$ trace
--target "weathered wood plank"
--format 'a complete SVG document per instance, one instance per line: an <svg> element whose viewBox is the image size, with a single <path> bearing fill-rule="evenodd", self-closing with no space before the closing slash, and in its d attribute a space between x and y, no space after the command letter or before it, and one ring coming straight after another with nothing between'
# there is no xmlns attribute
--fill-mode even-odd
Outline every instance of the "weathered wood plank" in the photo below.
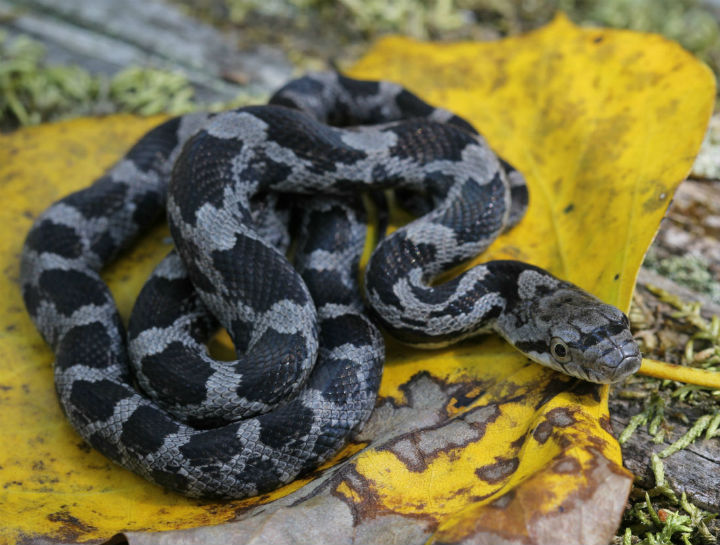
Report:
<svg viewBox="0 0 720 545"><path fill-rule="evenodd" d="M78 64L93 72L111 74L131 65L149 66L182 71L195 86L201 100L227 100L233 98L240 92L263 95L280 86L291 75L292 67L280 50L268 47L260 47L253 51L238 52L231 41L210 26L185 16L175 7L159 0L64 0L60 2L52 0L0 0L0 12L7 16L3 26L12 33L27 33L47 46L49 62ZM226 80L227 73L240 74L248 81L242 87Z"/></svg>
<svg viewBox="0 0 720 545"><path fill-rule="evenodd" d="M720 511L720 438L716 437L708 440L700 438L686 448L663 459L667 481L679 492L685 491L691 501L701 508L715 512ZM653 438L644 427L639 427L622 447L624 465L635 474L638 485L648 489L655 487L655 479L650 466L650 457L653 452L658 453L684 434L690 428L673 419L674 428L670 438L659 444L653 444ZM642 402L611 398L610 403L611 421L617 436L626 427L631 417L643 409ZM697 410L691 410L687 415L691 423L702 414Z"/></svg>

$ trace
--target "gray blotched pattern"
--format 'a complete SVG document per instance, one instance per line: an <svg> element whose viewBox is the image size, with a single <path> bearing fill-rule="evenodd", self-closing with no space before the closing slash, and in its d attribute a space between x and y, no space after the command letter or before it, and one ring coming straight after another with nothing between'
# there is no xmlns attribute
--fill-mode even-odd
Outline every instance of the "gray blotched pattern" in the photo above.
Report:
<svg viewBox="0 0 720 545"><path fill-rule="evenodd" d="M372 255L366 274L366 298L376 319L394 334L416 344L434 347L494 329L534 360L575 376L601 382L615 381L639 367L639 356L623 313L532 265L511 261L488 262L442 285L429 286L435 275L483 251L498 234L520 220L528 200L522 176L506 162L498 159L468 123L448 111L430 106L395 83L355 81L333 73L319 73L295 80L276 93L268 106L249 107L214 115L187 115L167 122L146 134L108 173L89 187L54 204L36 220L23 249L21 269L23 293L29 313L56 354L55 379L61 405L79 434L105 455L154 482L190 496L238 498L271 490L310 470L337 452L368 418L375 401L384 355L382 338L364 313L356 276L366 231L357 192L395 187L411 209L428 213L384 239ZM115 305L98 271L166 210L177 249L157 267L137 300L126 339ZM208 356L204 343L220 324L230 332L238 352L235 362L216 362ZM298 215L295 268L286 260L289 215Z"/></svg>

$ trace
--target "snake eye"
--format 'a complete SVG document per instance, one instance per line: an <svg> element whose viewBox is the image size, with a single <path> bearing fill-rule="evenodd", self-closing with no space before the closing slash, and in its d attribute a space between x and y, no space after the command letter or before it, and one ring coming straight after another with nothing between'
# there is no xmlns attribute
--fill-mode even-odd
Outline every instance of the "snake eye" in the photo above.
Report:
<svg viewBox="0 0 720 545"><path fill-rule="evenodd" d="M557 337L551 338L551 354L555 360L561 363L569 362L571 358L567 344Z"/></svg>

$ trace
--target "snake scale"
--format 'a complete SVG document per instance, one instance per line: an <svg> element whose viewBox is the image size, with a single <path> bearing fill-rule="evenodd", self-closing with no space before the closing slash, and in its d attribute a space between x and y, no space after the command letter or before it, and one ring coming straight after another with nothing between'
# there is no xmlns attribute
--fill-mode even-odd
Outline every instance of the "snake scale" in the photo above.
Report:
<svg viewBox="0 0 720 545"><path fill-rule="evenodd" d="M193 497L240 498L272 490L309 471L337 452L366 421L375 403L384 357L384 344L376 324L403 340L416 345L439 346L493 330L531 359L567 374L600 383L617 381L640 367L640 356L624 313L537 267L516 261L490 261L437 286L430 282L442 272L482 252L498 234L520 221L529 199L522 175L493 153L471 125L449 111L431 106L395 83L353 80L327 71L288 82L267 104L216 114L191 114L171 119L144 135L119 162L89 187L61 199L36 218L20 257L22 290L28 312L55 353L55 384L62 408L80 436L106 456L155 483ZM112 297L98 272L166 212L176 248L158 266L139 295L126 334ZM380 241L366 268L364 299L356 272L365 239L365 219L358 193L394 188L399 203L421 216ZM236 343L236 361L214 362L205 349L206 340L222 325ZM294 264L286 258L292 233Z"/></svg>

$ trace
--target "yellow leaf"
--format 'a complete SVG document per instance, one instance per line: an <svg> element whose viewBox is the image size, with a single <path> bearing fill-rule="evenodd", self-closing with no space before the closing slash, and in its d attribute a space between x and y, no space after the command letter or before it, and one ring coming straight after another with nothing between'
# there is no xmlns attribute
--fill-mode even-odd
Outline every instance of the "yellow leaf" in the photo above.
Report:
<svg viewBox="0 0 720 545"><path fill-rule="evenodd" d="M630 483L608 423L607 388L572 380L529 362L494 336L435 353L413 350L391 341L377 409L360 437L323 470L273 493L244 501L215 503L188 500L149 484L86 447L64 419L54 395L50 352L34 329L22 305L17 278L19 251L33 217L56 199L91 182L157 120L116 117L100 120L81 120L25 130L0 137L0 173L5 197L0 216L7 231L0 244L4 267L0 290L0 413L3 417L0 457L0 540L11 542L38 537L57 541L105 539L120 531L168 530L224 522L243 512L246 540L272 535L272 529L304 513L334 513L333 520L291 528L295 535L333 530L336 541L379 541L390 531L422 542L433 535L438 542L478 541L607 543L619 520ZM550 26L524 36L488 43L430 44L392 37L379 42L353 70L351 76L399 81L430 102L447 107L470 120L499 152L526 175L531 195L530 209L521 224L498 240L481 259L509 257L532 262L582 286L607 301L627 310L639 264L678 183L686 176L701 141L714 99L712 74L678 46L659 37L620 31L579 29L560 17ZM125 318L142 281L167 249L166 230L159 227L105 273ZM255 506L282 497L260 512Z"/></svg>

